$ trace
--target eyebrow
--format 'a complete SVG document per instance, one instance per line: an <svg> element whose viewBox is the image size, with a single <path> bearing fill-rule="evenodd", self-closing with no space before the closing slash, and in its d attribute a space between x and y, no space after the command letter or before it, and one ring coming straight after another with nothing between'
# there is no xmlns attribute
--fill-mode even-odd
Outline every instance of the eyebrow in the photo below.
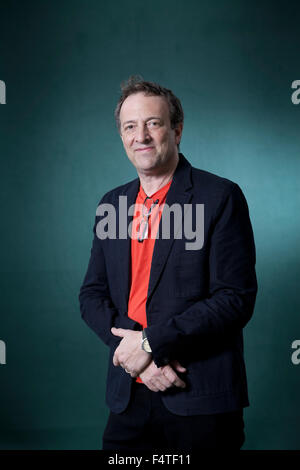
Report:
<svg viewBox="0 0 300 470"><path fill-rule="evenodd" d="M147 117L146 122L150 120L155 119L162 121L162 119L160 117L156 116L152 116L148 118ZM128 123L133 123L137 121L135 120L130 120L126 121L122 124L123 126Z"/></svg>

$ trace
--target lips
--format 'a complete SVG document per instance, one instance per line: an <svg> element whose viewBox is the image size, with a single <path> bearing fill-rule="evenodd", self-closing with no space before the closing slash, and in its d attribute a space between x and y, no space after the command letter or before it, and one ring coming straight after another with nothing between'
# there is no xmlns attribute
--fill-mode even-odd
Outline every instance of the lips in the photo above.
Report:
<svg viewBox="0 0 300 470"><path fill-rule="evenodd" d="M142 152L145 151L149 151L153 149L155 147L146 147L144 148L139 148L134 151Z"/></svg>

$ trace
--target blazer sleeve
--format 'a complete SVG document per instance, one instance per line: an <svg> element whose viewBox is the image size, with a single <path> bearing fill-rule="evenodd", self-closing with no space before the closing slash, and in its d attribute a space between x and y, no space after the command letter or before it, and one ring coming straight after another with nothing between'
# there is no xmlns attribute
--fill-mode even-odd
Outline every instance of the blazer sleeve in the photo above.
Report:
<svg viewBox="0 0 300 470"><path fill-rule="evenodd" d="M214 220L210 238L206 241L210 244L209 253L209 268L207 274L209 278L209 292L207 297L197 301L185 311L172 317L165 323L160 323L146 327L146 334L152 349L153 358L156 365L160 367L173 359L179 358L180 352L195 346L217 344L217 342L238 332L247 324L253 313L257 290L257 283L255 270L256 254L253 233L247 203L242 191L237 184L232 182L231 189L223 198Z"/></svg>
<svg viewBox="0 0 300 470"><path fill-rule="evenodd" d="M115 347L121 342L122 338L115 336L111 333L111 328L113 327L135 330L141 330L141 325L128 317L120 313L114 305L110 296L105 263L105 259L102 246L103 242L98 237L96 233L96 227L100 217L96 215L92 233L94 234L88 267L80 290L79 297L80 310L82 318L87 324L101 339L105 344L111 347ZM99 204L105 201L103 197Z"/></svg>

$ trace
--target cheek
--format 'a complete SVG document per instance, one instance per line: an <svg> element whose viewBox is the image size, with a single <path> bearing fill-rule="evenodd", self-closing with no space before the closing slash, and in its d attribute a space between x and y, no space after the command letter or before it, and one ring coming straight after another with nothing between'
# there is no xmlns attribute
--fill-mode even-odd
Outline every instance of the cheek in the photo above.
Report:
<svg viewBox="0 0 300 470"><path fill-rule="evenodd" d="M169 135L165 133L161 133L163 134L159 135L157 141L162 145L167 145L169 141Z"/></svg>
<svg viewBox="0 0 300 470"><path fill-rule="evenodd" d="M133 141L134 140L129 139L125 139L123 142L124 147L128 149L130 149L131 145L132 147Z"/></svg>

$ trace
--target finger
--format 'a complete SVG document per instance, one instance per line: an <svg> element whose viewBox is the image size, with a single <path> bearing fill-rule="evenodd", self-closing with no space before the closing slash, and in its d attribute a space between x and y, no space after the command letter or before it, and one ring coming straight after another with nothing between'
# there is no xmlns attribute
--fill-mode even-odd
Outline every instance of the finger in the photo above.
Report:
<svg viewBox="0 0 300 470"><path fill-rule="evenodd" d="M177 360L175 360L171 362L172 365L177 371L182 372L186 372L187 369L180 364Z"/></svg>
<svg viewBox="0 0 300 470"><path fill-rule="evenodd" d="M147 388L154 392L158 392L158 391L157 387L150 382L151 381L145 381L144 379L143 383L147 386Z"/></svg>
<svg viewBox="0 0 300 470"><path fill-rule="evenodd" d="M114 366L116 366L120 365L120 363L116 354L114 354L113 358L113 362Z"/></svg>
<svg viewBox="0 0 300 470"><path fill-rule="evenodd" d="M158 386L159 390L160 391L164 392L166 390L171 387L172 387L172 385L169 381L167 386L164 382L160 381L157 386Z"/></svg>
<svg viewBox="0 0 300 470"><path fill-rule="evenodd" d="M173 384L169 381L165 380L162 378L158 379L152 379L151 382L159 391L164 391L169 388L172 387Z"/></svg>
<svg viewBox="0 0 300 470"><path fill-rule="evenodd" d="M123 337L125 336L125 332L126 330L119 328L112 327L111 330L112 334L116 336Z"/></svg>
<svg viewBox="0 0 300 470"><path fill-rule="evenodd" d="M164 391L168 388L169 388L173 385L169 379L164 375L162 370L158 370L150 379L152 385L153 385L160 391Z"/></svg>
<svg viewBox="0 0 300 470"><path fill-rule="evenodd" d="M173 385L172 381L170 381L169 377L167 377L162 370L160 376L157 377L158 384L157 385L159 384L165 388L163 389L166 389L172 387Z"/></svg>
<svg viewBox="0 0 300 470"><path fill-rule="evenodd" d="M185 388L186 386L185 382L183 381L177 376L177 377L174 383L175 386L181 388Z"/></svg>
<svg viewBox="0 0 300 470"><path fill-rule="evenodd" d="M158 382L160 381L154 380L152 379L150 383L152 388L152 391L156 392L161 391L163 391L160 383Z"/></svg>
<svg viewBox="0 0 300 470"><path fill-rule="evenodd" d="M185 388L185 382L184 382L181 380L170 366L166 366L164 369L164 375L170 380L173 385L178 387Z"/></svg>
<svg viewBox="0 0 300 470"><path fill-rule="evenodd" d="M169 380L163 375L161 378L160 376L156 383L157 388L162 392L172 387L173 387L173 383Z"/></svg>
<svg viewBox="0 0 300 470"><path fill-rule="evenodd" d="M132 378L136 378L137 376L137 374L132 372L131 371L130 375Z"/></svg>

